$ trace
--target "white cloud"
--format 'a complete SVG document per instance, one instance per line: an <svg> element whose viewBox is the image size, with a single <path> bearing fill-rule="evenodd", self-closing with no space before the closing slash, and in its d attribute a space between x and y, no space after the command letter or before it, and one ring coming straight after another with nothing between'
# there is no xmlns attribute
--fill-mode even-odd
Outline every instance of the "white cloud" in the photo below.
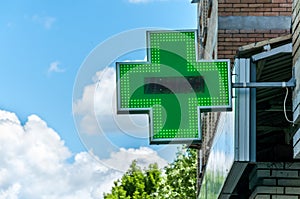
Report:
<svg viewBox="0 0 300 199"><path fill-rule="evenodd" d="M56 20L56 18L55 17L47 16L42 16L35 14L37 15L34 15L31 17L32 21L41 25L46 29L51 29Z"/></svg>
<svg viewBox="0 0 300 199"><path fill-rule="evenodd" d="M55 73L60 73L65 72L65 69L60 68L59 65L62 64L58 61L53 61L55 62L50 63L50 65L48 69L48 73L57 72Z"/></svg>
<svg viewBox="0 0 300 199"><path fill-rule="evenodd" d="M14 27L14 23L12 22L7 22L6 24L7 28L11 28Z"/></svg>
<svg viewBox="0 0 300 199"><path fill-rule="evenodd" d="M120 170L124 170L123 165L130 165L130 164L133 160L137 160L139 164L142 168L148 167L148 165L154 162L156 162L160 168L162 168L167 165L167 161L163 159L158 156L157 152L149 148L145 147L142 147L138 149L129 149L127 150L123 148L121 148L119 152L115 152L111 154L111 158L105 161L104 160L105 164L112 165L116 165L117 167L116 168ZM128 168L124 169L127 170L127 169Z"/></svg>
<svg viewBox="0 0 300 199"><path fill-rule="evenodd" d="M0 192L0 198L7 199L18 199L19 191L20 193L21 185L17 183L12 185L5 191Z"/></svg>
<svg viewBox="0 0 300 199"><path fill-rule="evenodd" d="M119 151L119 148L127 148L134 147L149 146L149 117L145 114L129 114L116 115L116 70L110 66L100 71L96 72L92 79L92 83L83 87L83 91L78 92L83 94L77 98L73 99L73 112L75 121L77 125L79 135L82 141L89 150L93 150L98 156L105 158L107 153L102 150L103 145L107 151L124 153L119 157L113 158L115 162L126 162L125 158L129 164L133 159L141 159L134 149L128 151L129 154L125 154L123 149ZM161 145L159 146L150 146L157 151L152 150L151 155L156 162L155 157L158 157L157 153L166 160L171 161L176 157L177 145ZM115 164L117 169L122 169L118 166L122 164ZM109 161L105 161L108 165L112 165ZM145 148L138 149L144 151ZM110 154L115 157L115 153Z"/></svg>
<svg viewBox="0 0 300 199"><path fill-rule="evenodd" d="M142 138L148 138L148 120L146 115L116 115L116 73L114 68L110 67L97 72L93 79L93 83L84 87L83 93L81 98L76 100L73 105L73 111L76 117L81 117L79 123L80 132L83 132L89 134L94 134L110 132L123 132L135 137Z"/></svg>
<svg viewBox="0 0 300 199"><path fill-rule="evenodd" d="M120 151L113 153L109 159L101 160L96 156L92 157L88 152L82 152L74 155L74 162L70 161L72 154L70 150L65 146L64 142L56 132L47 126L46 122L35 115L29 116L27 121L23 126L20 122L17 116L13 113L0 110L0 194L0 198L6 198L13 199L17 198L32 199L69 199L73 198L100 199L103 197L103 192L108 192L116 179L120 178L123 173L105 166L101 162L124 169L127 169L133 158L138 159L140 165L143 166L149 163L158 162L161 167L167 163L157 155L156 152L149 148L131 149L121 149Z"/></svg>

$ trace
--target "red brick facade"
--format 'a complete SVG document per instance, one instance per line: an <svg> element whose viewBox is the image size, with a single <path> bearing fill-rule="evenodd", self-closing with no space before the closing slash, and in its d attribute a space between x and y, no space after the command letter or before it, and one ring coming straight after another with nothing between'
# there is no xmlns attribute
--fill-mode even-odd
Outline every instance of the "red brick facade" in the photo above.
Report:
<svg viewBox="0 0 300 199"><path fill-rule="evenodd" d="M291 16L292 12L292 0L255 0L251 1L247 0L219 0L218 7L218 17L239 16ZM290 34L290 29L252 29L219 29L218 34L218 59L226 58L230 58L232 61L235 55L238 48L245 45L273 38L279 37L285 35Z"/></svg>
<svg viewBox="0 0 300 199"><path fill-rule="evenodd" d="M219 59L223 59L228 58L233 59L239 47L252 43L253 43L269 39L279 37L285 35L290 34L290 30L219 30L218 39L218 57Z"/></svg>
<svg viewBox="0 0 300 199"><path fill-rule="evenodd" d="M252 0L254 1L246 0L219 0L219 16L289 16L291 15L292 7L292 0Z"/></svg>

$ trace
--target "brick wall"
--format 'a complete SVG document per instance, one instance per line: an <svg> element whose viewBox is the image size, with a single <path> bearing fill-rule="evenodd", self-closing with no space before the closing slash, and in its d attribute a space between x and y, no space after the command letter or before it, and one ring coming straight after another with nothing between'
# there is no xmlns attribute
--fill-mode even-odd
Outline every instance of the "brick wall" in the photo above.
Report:
<svg viewBox="0 0 300 199"><path fill-rule="evenodd" d="M226 30L222 29L224 30L219 30L218 39L218 58L221 59L229 58L233 60L234 56L235 55L238 48L245 45L252 43L254 43L265 40L278 37L289 34L291 30L253 30Z"/></svg>
<svg viewBox="0 0 300 199"><path fill-rule="evenodd" d="M247 0L219 0L219 16L289 16L291 15L292 7L292 0L251 0L253 1Z"/></svg>
<svg viewBox="0 0 300 199"><path fill-rule="evenodd" d="M249 199L300 199L300 178L299 174L300 170L300 163L295 163L279 162L275 163L270 162L266 163L258 162L249 176L249 190L251 191L251 195Z"/></svg>
<svg viewBox="0 0 300 199"><path fill-rule="evenodd" d="M274 27L268 27L268 23L274 20L282 20L279 18L284 16L288 17L291 16L292 10L292 0L255 0L251 1L247 0L219 0L218 8L218 12L219 18L240 17L238 22L235 23L240 23L235 30L234 25L235 24L231 24L230 29L226 29L226 25L218 24L222 26L221 29L219 26L218 37L218 58L230 58L232 61L235 55L238 48L245 45L273 38L279 37L285 35L290 34L290 27L284 27L279 25ZM246 26L248 17L251 21L255 20L253 27ZM245 23L245 28L242 27L241 23ZM271 19L268 22L268 16ZM234 23L233 19L230 23ZM262 25L266 22L266 26ZM254 19L249 17L249 16L254 17ZM259 24L259 27L254 25ZM284 20L288 20L286 17ZM242 18L245 21L241 21Z"/></svg>

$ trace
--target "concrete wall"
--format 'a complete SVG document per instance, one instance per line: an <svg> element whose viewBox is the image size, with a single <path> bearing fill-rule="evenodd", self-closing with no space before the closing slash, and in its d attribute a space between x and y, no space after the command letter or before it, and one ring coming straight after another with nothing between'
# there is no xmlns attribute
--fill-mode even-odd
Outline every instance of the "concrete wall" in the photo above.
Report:
<svg viewBox="0 0 300 199"><path fill-rule="evenodd" d="M205 41L206 46L204 52L204 59L216 59L217 57L217 41L218 25L217 20L218 22L218 7L216 6L212 6L210 11L210 15L207 21L208 26L207 28L207 32L206 43ZM216 5L218 4L218 0L212 0L212 5Z"/></svg>
<svg viewBox="0 0 300 199"><path fill-rule="evenodd" d="M198 5L199 30L199 36L201 45L202 44L199 48L200 48L200 58L203 59L209 59L209 60L217 58L217 38L218 28L217 24L218 16L218 0L202 0ZM202 149L201 147L202 153L202 164L204 167L207 163L208 158L210 149L216 128L219 116L220 113L212 112L210 113L202 113L201 117L202 123Z"/></svg>

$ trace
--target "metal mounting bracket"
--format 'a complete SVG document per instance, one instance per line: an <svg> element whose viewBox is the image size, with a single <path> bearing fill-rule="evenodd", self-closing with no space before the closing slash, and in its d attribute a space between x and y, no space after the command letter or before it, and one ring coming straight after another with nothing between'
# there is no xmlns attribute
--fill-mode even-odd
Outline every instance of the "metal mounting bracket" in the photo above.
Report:
<svg viewBox="0 0 300 199"><path fill-rule="evenodd" d="M232 83L232 88L294 88L296 85L296 81L294 77L293 77L287 82L248 82L236 83Z"/></svg>

